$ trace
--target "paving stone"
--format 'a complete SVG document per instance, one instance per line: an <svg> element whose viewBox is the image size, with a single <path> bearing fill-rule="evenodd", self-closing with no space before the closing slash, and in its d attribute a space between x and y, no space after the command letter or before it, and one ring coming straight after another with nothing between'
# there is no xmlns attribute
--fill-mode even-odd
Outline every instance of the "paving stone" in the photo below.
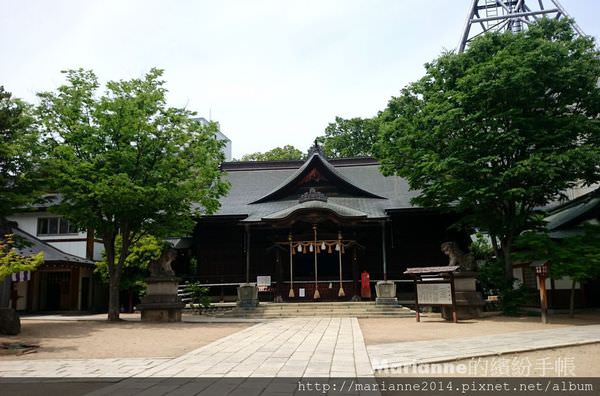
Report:
<svg viewBox="0 0 600 396"><path fill-rule="evenodd" d="M600 342L600 325L589 325L585 326L573 326L553 329L506 333L501 335L492 335L464 338L382 344L369 346L368 351L374 369L378 370L398 367L420 363L431 363L491 355L525 351L584 343Z"/></svg>

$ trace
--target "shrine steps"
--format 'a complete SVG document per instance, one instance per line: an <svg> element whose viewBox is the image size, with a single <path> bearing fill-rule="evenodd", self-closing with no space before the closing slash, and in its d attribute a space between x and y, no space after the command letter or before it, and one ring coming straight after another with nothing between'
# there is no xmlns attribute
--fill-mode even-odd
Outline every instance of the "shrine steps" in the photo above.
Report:
<svg viewBox="0 0 600 396"><path fill-rule="evenodd" d="M251 318L259 318L270 319L294 317L355 317L359 318L414 317L416 312L400 305L376 305L375 302L307 302L305 303L261 303L257 308L243 308L237 307L222 314L223 317Z"/></svg>

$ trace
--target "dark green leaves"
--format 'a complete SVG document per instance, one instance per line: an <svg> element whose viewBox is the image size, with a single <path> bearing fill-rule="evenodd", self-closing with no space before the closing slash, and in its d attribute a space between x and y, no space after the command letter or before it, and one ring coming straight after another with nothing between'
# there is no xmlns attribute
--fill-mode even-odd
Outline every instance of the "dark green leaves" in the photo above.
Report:
<svg viewBox="0 0 600 396"><path fill-rule="evenodd" d="M378 151L384 173L400 175L408 179L412 188L422 190L416 202L429 206L452 206L474 215L478 226L496 235L516 235L530 224L532 210L560 196L561 192L582 180L590 184L600 179L599 117L600 113L600 90L596 84L600 75L600 55L590 38L575 38L567 21L544 20L522 33L487 34L473 41L469 49L463 54L446 53L426 66L426 76L402 91L400 96L391 99L387 107L379 116L381 123Z"/></svg>

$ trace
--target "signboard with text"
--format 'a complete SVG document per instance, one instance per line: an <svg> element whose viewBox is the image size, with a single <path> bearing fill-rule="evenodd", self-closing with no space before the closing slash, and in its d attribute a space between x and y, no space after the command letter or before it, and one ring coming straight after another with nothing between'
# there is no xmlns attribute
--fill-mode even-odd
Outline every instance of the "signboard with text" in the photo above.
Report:
<svg viewBox="0 0 600 396"><path fill-rule="evenodd" d="M420 283L416 285L417 287L417 296L419 304L444 305L452 305L452 292L450 283Z"/></svg>

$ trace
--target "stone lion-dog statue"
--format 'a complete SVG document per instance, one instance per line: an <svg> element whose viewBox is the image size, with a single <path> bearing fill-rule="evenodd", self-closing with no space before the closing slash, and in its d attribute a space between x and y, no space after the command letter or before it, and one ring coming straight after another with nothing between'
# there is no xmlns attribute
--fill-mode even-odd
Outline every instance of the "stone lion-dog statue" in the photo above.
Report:
<svg viewBox="0 0 600 396"><path fill-rule="evenodd" d="M175 274L171 267L171 263L177 258L177 254L176 250L172 249L166 249L157 260L152 261L149 265L149 269L151 277L170 277L175 276Z"/></svg>
<svg viewBox="0 0 600 396"><path fill-rule="evenodd" d="M461 250L455 242L445 242L441 244L441 251L449 257L449 261L448 266L459 266L459 271L474 271L474 258L470 253L466 253Z"/></svg>

